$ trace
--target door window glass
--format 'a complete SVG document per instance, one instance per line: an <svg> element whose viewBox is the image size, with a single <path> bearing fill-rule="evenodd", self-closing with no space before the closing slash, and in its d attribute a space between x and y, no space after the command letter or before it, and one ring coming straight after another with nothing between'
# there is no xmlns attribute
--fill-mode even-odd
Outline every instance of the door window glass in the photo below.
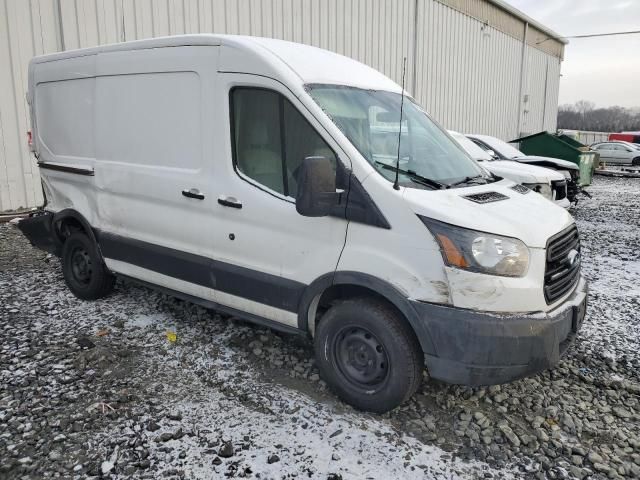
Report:
<svg viewBox="0 0 640 480"><path fill-rule="evenodd" d="M311 156L323 156L329 159L335 167L336 157L333 151L295 107L280 94L266 89L248 88L234 88L231 93L233 122L234 160L236 166L242 173L271 190L287 196L295 197L297 190L297 169L305 158Z"/></svg>

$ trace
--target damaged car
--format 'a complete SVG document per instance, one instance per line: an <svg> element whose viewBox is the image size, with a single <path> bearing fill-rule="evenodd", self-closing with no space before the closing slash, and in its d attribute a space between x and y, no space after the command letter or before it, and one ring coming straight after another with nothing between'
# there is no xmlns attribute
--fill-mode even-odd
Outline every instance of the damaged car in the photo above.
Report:
<svg viewBox="0 0 640 480"><path fill-rule="evenodd" d="M567 196L567 184L564 176L558 172L547 168L504 160L497 160L486 151L464 135L458 132L450 130L448 132L473 159L477 161L490 172L498 176L510 179L538 193L544 197L562 207L567 208L571 205Z"/></svg>
<svg viewBox="0 0 640 480"><path fill-rule="evenodd" d="M472 134L465 135L495 159L516 161L520 163L542 167L556 170L564 176L567 186L567 198L573 204L577 203L577 196L582 190L579 181L579 167L575 164L565 160L547 157L527 155L508 143L495 137L486 135Z"/></svg>

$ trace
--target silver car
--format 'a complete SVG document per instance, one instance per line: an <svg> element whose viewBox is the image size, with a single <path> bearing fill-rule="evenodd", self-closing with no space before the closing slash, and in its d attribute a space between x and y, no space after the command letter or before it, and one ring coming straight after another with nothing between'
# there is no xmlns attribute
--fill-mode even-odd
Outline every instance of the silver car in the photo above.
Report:
<svg viewBox="0 0 640 480"><path fill-rule="evenodd" d="M600 154L600 161L612 164L629 165L640 166L640 148L633 143L621 141L611 141L592 145L591 148L599 152Z"/></svg>

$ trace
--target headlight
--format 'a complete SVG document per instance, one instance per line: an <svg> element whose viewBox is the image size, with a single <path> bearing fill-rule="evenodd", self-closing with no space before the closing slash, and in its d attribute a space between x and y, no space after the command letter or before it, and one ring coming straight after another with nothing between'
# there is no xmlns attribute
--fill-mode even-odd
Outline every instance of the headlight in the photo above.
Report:
<svg viewBox="0 0 640 480"><path fill-rule="evenodd" d="M439 244L444 261L447 265L471 271L494 275L514 277L520 277L525 275L528 269L529 259L529 251L526 245L518 239L491 234L458 227L435 220L420 216L420 218L434 236Z"/></svg>
<svg viewBox="0 0 640 480"><path fill-rule="evenodd" d="M551 185L544 183L537 183L533 184L522 184L535 192L540 194L547 199L552 200L552 194Z"/></svg>

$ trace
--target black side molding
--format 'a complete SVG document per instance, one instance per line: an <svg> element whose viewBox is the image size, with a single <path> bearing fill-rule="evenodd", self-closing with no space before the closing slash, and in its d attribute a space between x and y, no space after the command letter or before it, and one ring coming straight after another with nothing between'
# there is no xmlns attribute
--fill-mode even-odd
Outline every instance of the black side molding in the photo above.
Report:
<svg viewBox="0 0 640 480"><path fill-rule="evenodd" d="M175 278L291 312L297 312L299 301L307 285L290 279L219 261L206 257L102 231L96 229L98 243L104 257L128 263Z"/></svg>
<svg viewBox="0 0 640 480"><path fill-rule="evenodd" d="M174 290L121 274L115 274L120 278L126 281L134 283L198 305L251 322L255 324L263 326L285 333L299 335L305 333L298 328L287 325L259 316L245 312L194 296Z"/></svg>
<svg viewBox="0 0 640 480"><path fill-rule="evenodd" d="M94 176L95 174L94 169L90 168L75 167L67 165L62 165L45 162L38 162L38 167L44 169L63 172L87 176Z"/></svg>

